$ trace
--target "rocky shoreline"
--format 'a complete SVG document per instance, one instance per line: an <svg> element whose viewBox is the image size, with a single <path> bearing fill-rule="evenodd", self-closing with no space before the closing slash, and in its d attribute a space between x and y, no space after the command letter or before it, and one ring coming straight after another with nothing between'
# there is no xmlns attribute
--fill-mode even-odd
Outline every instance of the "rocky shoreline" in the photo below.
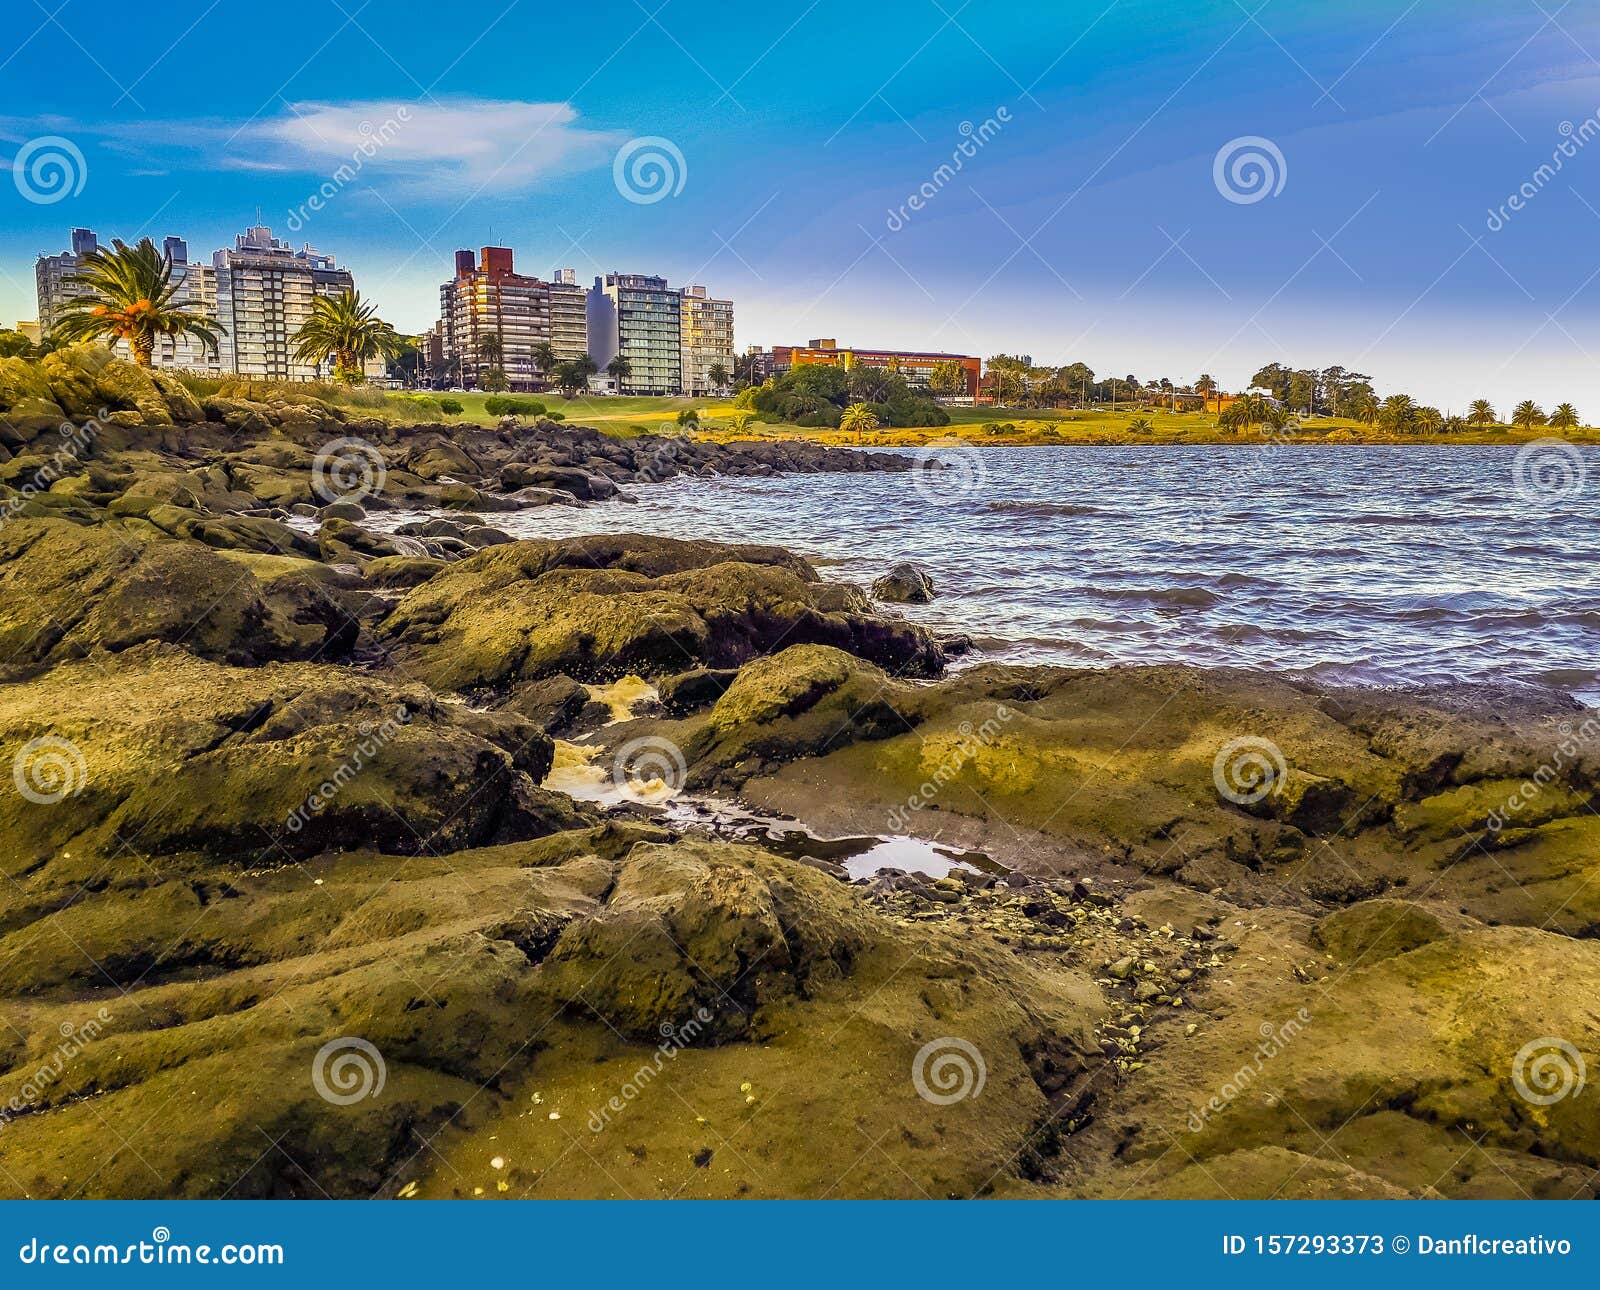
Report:
<svg viewBox="0 0 1600 1290"><path fill-rule="evenodd" d="M624 441L553 423L486 430L360 422L315 401L207 400L90 350L0 365L0 746L14 774L0 800L6 891L0 910L0 1194L7 1196L1594 1196L1600 1168L1600 1100L1582 1087L1600 1035L1595 717L1550 693L1512 687L1378 693L1321 689L1258 674L1172 667L1036 668L984 664L950 675L945 642L783 549L626 536L515 542L493 527L495 512L602 499L678 474L904 469L906 460L785 442L721 446L668 437ZM623 785L649 784L794 817L822 834L914 835L990 857L942 877L893 870L853 883L836 862L679 824L647 802L608 810L553 789L557 754L575 744ZM435 513L393 535L361 522L391 506Z"/></svg>

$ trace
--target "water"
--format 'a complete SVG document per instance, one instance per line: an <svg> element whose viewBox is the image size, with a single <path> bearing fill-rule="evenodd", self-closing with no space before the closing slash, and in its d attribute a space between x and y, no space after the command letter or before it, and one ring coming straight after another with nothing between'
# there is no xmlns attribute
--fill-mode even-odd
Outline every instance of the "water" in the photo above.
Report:
<svg viewBox="0 0 1600 1290"><path fill-rule="evenodd" d="M1577 489L1540 496L1516 465L1517 448L1444 446L1252 447L999 447L969 451L941 474L828 475L762 479L692 478L636 488L641 501L483 517L520 538L623 531L783 545L814 559L832 577L866 583L897 560L911 560L931 572L940 598L905 613L937 630L971 633L991 659L1072 664L1181 662L1290 671L1340 683L1408 684L1510 678L1555 686L1600 703L1600 449L1584 447Z"/></svg>

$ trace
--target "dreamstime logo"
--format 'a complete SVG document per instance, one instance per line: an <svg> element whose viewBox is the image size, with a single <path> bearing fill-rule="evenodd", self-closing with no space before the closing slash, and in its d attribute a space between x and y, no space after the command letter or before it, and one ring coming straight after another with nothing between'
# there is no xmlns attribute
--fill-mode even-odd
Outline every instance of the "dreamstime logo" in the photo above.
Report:
<svg viewBox="0 0 1600 1290"><path fill-rule="evenodd" d="M25 199L35 204L50 205L81 193L87 181L87 163L81 150L70 140L60 136L51 135L38 137L28 141L20 148L13 162L14 181L18 191Z"/></svg>
<svg viewBox="0 0 1600 1290"><path fill-rule="evenodd" d="M1520 448L1514 458L1512 469L1514 486L1518 494L1527 504L1544 508L1575 498L1586 486L1587 464L1578 446L1559 438L1547 437L1529 442Z"/></svg>
<svg viewBox="0 0 1600 1290"><path fill-rule="evenodd" d="M980 1052L972 1043L962 1038L946 1036L932 1040L919 1049L913 1060L911 1072L912 1082L919 1096L933 1105L952 1105L968 1098L980 1096L986 1080L986 1065Z"/></svg>
<svg viewBox="0 0 1600 1290"><path fill-rule="evenodd" d="M1249 205L1281 193L1286 183L1287 165L1283 153L1273 141L1259 136L1241 136L1226 143L1216 154L1213 165L1213 182L1220 195L1234 204Z"/></svg>
<svg viewBox="0 0 1600 1290"><path fill-rule="evenodd" d="M1213 761L1213 780L1218 793L1227 800L1242 806L1255 804L1278 791L1287 773L1286 761L1280 749L1271 741L1262 737L1248 736L1231 740L1219 749Z"/></svg>
<svg viewBox="0 0 1600 1290"><path fill-rule="evenodd" d="M1548 1106L1582 1093L1586 1082L1586 1065L1582 1054L1567 1040L1556 1037L1544 1036L1528 1042L1516 1053L1512 1067L1512 1082L1519 1096L1533 1105Z"/></svg>
<svg viewBox="0 0 1600 1290"><path fill-rule="evenodd" d="M936 506L946 506L958 503L969 494L987 486L987 465L982 451L959 440L948 440L927 445L914 454L911 473L913 484L924 501Z"/></svg>
<svg viewBox="0 0 1600 1290"><path fill-rule="evenodd" d="M24 798L35 804L50 805L81 793L87 783L88 773L87 763L80 749L69 740L59 736L47 735L31 740L20 749L13 761L13 778L16 789Z"/></svg>
<svg viewBox="0 0 1600 1290"><path fill-rule="evenodd" d="M898 209L889 209L885 223L890 232L899 232L955 179L969 161L1013 119L1008 107L1000 106L993 115L976 126L969 119L958 126L961 141L951 150L950 160L939 165L919 188L908 196Z"/></svg>
<svg viewBox="0 0 1600 1290"><path fill-rule="evenodd" d="M644 136L631 139L619 149L613 162L613 179L619 194L632 203L643 205L654 204L668 197L675 197L683 191L687 178L687 164L683 153L671 140L657 136Z"/></svg>
<svg viewBox="0 0 1600 1290"><path fill-rule="evenodd" d="M312 1062L312 1085L322 1098L335 1105L349 1105L382 1092L386 1078L386 1066L379 1049L363 1038L346 1036L329 1041L319 1049Z"/></svg>
<svg viewBox="0 0 1600 1290"><path fill-rule="evenodd" d="M648 788L657 786L672 791L680 789L687 778L687 765L681 749L670 740L655 736L647 736L627 742L617 750L613 760L612 781L620 788L642 785Z"/></svg>
<svg viewBox="0 0 1600 1290"><path fill-rule="evenodd" d="M357 178L367 162L371 159L398 134L402 126L410 121L411 113L407 107L400 106L393 117L376 126L369 120L363 120L358 127L360 141L350 155L349 161L342 164L297 208L289 211L286 222L291 231L299 232L313 216L325 209L328 203Z"/></svg>
<svg viewBox="0 0 1600 1290"><path fill-rule="evenodd" d="M313 492L327 504L342 501L358 503L370 495L381 492L386 478L386 465L380 450L368 441L355 437L343 437L327 442L313 460L311 481Z"/></svg>

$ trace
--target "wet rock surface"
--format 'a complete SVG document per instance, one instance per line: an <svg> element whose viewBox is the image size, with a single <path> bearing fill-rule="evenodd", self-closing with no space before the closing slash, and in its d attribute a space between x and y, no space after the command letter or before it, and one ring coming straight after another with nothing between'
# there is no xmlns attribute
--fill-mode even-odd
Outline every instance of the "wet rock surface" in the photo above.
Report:
<svg viewBox="0 0 1600 1290"><path fill-rule="evenodd" d="M938 640L779 548L621 536L515 543L493 521L500 508L588 503L679 474L904 468L794 443L715 446L674 439L620 440L569 426L391 427L300 396L192 398L181 385L88 350L0 365L0 747L14 778L0 798L0 1126L5 1196L1593 1196L1600 1159L1600 1104L1583 1082L1600 1058L1595 722L1587 709L1519 687L1344 692L1249 672L977 666L948 675ZM803 855L756 828L736 843L667 809L680 793L799 819L825 838L913 836L945 845L950 872L881 871L857 882L825 845ZM319 455L354 437L378 485L354 497L319 492ZM636 795L605 810L545 785L562 754ZM428 517L382 533L369 517L403 505Z"/></svg>

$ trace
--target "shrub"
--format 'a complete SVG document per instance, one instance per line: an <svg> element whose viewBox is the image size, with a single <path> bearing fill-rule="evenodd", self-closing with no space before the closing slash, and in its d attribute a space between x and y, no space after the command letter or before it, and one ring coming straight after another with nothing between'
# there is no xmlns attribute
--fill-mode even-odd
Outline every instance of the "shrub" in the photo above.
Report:
<svg viewBox="0 0 1600 1290"><path fill-rule="evenodd" d="M679 426L694 425L699 425L699 414L697 410L691 409L686 409L679 412L676 419Z"/></svg>
<svg viewBox="0 0 1600 1290"><path fill-rule="evenodd" d="M485 400L485 411L492 416L517 415L536 416L545 415L546 410L543 404L530 399L500 396L491 396Z"/></svg>
<svg viewBox="0 0 1600 1290"><path fill-rule="evenodd" d="M460 415L464 410L462 403L456 399L447 397L439 400L439 407L441 412L446 415Z"/></svg>

